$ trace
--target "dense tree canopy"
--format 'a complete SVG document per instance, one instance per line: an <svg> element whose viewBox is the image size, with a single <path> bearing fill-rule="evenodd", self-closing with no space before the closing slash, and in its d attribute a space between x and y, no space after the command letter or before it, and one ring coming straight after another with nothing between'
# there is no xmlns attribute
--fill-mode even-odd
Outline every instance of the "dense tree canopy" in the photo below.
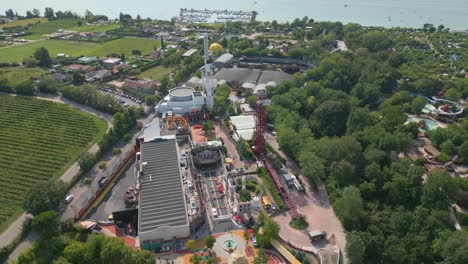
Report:
<svg viewBox="0 0 468 264"><path fill-rule="evenodd" d="M47 181L49 182L40 183L36 185L33 189L26 193L24 204L24 209L28 212L34 215L37 215L43 212L51 210L56 210L64 197L66 191L65 184L61 181Z"/></svg>

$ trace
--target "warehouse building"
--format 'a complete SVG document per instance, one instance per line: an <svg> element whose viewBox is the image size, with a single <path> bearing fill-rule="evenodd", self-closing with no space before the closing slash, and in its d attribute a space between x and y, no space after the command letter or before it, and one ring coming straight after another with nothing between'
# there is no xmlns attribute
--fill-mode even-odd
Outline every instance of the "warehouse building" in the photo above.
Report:
<svg viewBox="0 0 468 264"><path fill-rule="evenodd" d="M190 230L186 201L184 193L183 184L179 163L179 153L175 136L167 136L148 141L142 142L140 150L140 169L139 173L140 187L140 200L138 229L140 244L144 247L157 243L174 239L185 238L190 237Z"/></svg>
<svg viewBox="0 0 468 264"><path fill-rule="evenodd" d="M275 71L267 70L263 71L258 69L238 68L223 68L214 75L215 79L219 81L225 81L232 86L238 87L244 91L251 94L255 94L259 90L264 89L268 86L275 86L281 83L292 79L291 75L287 73L279 71Z"/></svg>

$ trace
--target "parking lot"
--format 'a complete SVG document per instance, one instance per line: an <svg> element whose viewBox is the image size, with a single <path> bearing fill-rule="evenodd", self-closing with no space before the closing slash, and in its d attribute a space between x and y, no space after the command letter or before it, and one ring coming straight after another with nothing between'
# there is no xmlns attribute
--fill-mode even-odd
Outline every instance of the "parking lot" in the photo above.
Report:
<svg viewBox="0 0 468 264"><path fill-rule="evenodd" d="M120 92L111 89L105 88L100 88L102 94L111 95L114 99L117 102L121 104L125 107L131 107L129 106L138 107L145 107L143 100L144 99L139 98Z"/></svg>
<svg viewBox="0 0 468 264"><path fill-rule="evenodd" d="M120 175L112 189L105 196L100 204L90 212L88 218L98 221L104 221L108 220L108 216L113 212L118 211L125 209L124 195L130 186L135 186L136 182L136 178L134 174L135 163L130 166Z"/></svg>

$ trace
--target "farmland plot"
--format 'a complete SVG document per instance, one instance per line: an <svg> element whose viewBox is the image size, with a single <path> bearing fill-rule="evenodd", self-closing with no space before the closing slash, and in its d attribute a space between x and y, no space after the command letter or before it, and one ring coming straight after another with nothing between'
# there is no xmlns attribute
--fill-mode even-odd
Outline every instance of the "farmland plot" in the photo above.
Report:
<svg viewBox="0 0 468 264"><path fill-rule="evenodd" d="M79 154L86 150L103 136L107 128L106 123L98 118L87 113L66 105L36 99L28 97L17 97L0 94L0 200L2 204L0 208L0 226L19 211L25 193L29 191L31 187L38 183L52 179L58 179L69 166L75 162Z"/></svg>

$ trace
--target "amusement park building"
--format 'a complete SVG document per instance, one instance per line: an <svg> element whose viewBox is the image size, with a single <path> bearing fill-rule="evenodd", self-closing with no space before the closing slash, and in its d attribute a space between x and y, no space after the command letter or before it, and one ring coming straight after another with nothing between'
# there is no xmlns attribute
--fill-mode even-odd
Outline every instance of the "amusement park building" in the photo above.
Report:
<svg viewBox="0 0 468 264"><path fill-rule="evenodd" d="M174 136L168 136L159 138L141 143L141 162L139 166L140 192L140 202L138 227L140 244L143 246L150 244L174 239L175 238L186 238L190 236L190 230L187 209L179 163L179 157L177 143Z"/></svg>
<svg viewBox="0 0 468 264"><path fill-rule="evenodd" d="M200 112L205 104L205 97L203 93L196 90L190 87L185 86L181 86L172 89L168 92L170 93L160 101L155 108L157 113L163 114L162 113L170 111L174 114L184 115L195 112Z"/></svg>

